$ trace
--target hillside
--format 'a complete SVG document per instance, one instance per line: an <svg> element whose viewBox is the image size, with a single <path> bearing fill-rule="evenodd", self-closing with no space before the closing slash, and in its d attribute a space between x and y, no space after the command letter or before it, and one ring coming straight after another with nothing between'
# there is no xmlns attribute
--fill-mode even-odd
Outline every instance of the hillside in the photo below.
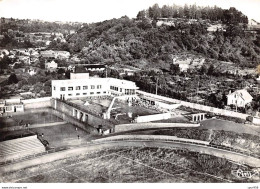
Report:
<svg viewBox="0 0 260 189"><path fill-rule="evenodd" d="M138 19L130 19L126 16L119 19L113 19L98 23L91 24L82 28L75 34L68 37L68 43L65 47L57 44L53 47L66 49L79 54L85 59L85 63L130 63L135 66L140 66L141 62L160 65L165 63L168 64L172 62L172 56L181 52L198 53L206 57L223 61L228 61L233 62L243 67L256 67L259 57L260 48L254 42L252 37L246 31L245 23L240 23L231 19L228 21L224 19L216 21L214 19L210 20L179 18L172 18L172 25L163 24L160 26L155 25L159 18L153 19L148 16L141 17L138 13ZM224 30L209 31L206 29L216 22L223 26ZM241 17L244 18L243 14Z"/></svg>

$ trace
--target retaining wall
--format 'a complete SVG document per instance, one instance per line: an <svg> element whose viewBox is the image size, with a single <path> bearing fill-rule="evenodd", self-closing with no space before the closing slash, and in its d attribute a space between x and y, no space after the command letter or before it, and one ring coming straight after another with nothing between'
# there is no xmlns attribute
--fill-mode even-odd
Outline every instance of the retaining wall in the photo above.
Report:
<svg viewBox="0 0 260 189"><path fill-rule="evenodd" d="M132 124L125 124L115 125L115 132L123 132L136 130L149 129L154 129L167 128L184 127L199 127L200 125L200 123L196 124L184 123L134 123Z"/></svg>
<svg viewBox="0 0 260 189"><path fill-rule="evenodd" d="M96 129L99 125L101 125L105 127L109 127L112 128L115 126L109 122L108 121L101 118L102 117L97 117L87 112L85 112L77 108L71 106L65 103L55 99L53 99L52 98L51 103L52 108L63 115L58 116L58 117L62 117L63 120L67 121L66 118L67 120L66 116L70 117L70 118L73 122L78 121L76 122L80 122L79 120L74 117L73 116L73 109L75 109L79 110L88 116L87 122L83 122L81 123ZM74 119L71 119L72 118Z"/></svg>
<svg viewBox="0 0 260 189"><path fill-rule="evenodd" d="M20 100L22 101L24 105L24 109L27 110L25 109L29 109L36 108L34 109L40 108L44 108L51 107L51 97L45 97L41 98L31 99L24 100Z"/></svg>
<svg viewBox="0 0 260 189"><path fill-rule="evenodd" d="M167 119L171 118L171 113L164 113L160 114L155 114L151 115L141 116L136 117L135 121L138 123L147 122L161 120Z"/></svg>
<svg viewBox="0 0 260 189"><path fill-rule="evenodd" d="M178 103L186 107L187 107L203 111L210 112L217 114L223 115L226 116L235 117L240 118L246 120L246 116L247 117L250 115L241 113L228 110L221 109L212 107L199 104L192 103L175 99L170 98L145 92L138 90L137 89L137 94L141 94L146 96L150 96L156 98L168 101L174 103Z"/></svg>

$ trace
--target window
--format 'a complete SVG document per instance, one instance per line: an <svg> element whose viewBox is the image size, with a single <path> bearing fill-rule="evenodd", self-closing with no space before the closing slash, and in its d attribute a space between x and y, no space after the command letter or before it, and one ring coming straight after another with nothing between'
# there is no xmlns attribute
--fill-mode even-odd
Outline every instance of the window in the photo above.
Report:
<svg viewBox="0 0 260 189"><path fill-rule="evenodd" d="M102 92L97 92L97 94L100 94Z"/></svg>
<svg viewBox="0 0 260 189"><path fill-rule="evenodd" d="M6 111L11 111L12 109L12 107L5 107Z"/></svg>
<svg viewBox="0 0 260 189"><path fill-rule="evenodd" d="M80 90L80 86L76 86L76 90Z"/></svg>
<svg viewBox="0 0 260 189"><path fill-rule="evenodd" d="M56 90L56 87L54 85L53 90Z"/></svg>
<svg viewBox="0 0 260 189"><path fill-rule="evenodd" d="M61 87L60 90L61 91L65 91L65 87Z"/></svg>
<svg viewBox="0 0 260 189"><path fill-rule="evenodd" d="M72 96L72 94L68 94L68 96Z"/></svg>
<svg viewBox="0 0 260 189"><path fill-rule="evenodd" d="M83 93L83 95L87 95L87 93Z"/></svg>
<svg viewBox="0 0 260 189"><path fill-rule="evenodd" d="M95 94L93 93L95 92L90 92L91 95Z"/></svg>
<svg viewBox="0 0 260 189"><path fill-rule="evenodd" d="M122 88L120 88L120 92L122 92Z"/></svg>
<svg viewBox="0 0 260 189"><path fill-rule="evenodd" d="M102 93L106 94L106 91L105 91Z"/></svg>
<svg viewBox="0 0 260 189"><path fill-rule="evenodd" d="M68 91L73 91L73 87L68 87Z"/></svg>
<svg viewBox="0 0 260 189"><path fill-rule="evenodd" d="M79 96L80 94L81 93L76 93L76 96Z"/></svg>
<svg viewBox="0 0 260 189"><path fill-rule="evenodd" d="M101 85L97 85L97 89L101 89L102 86Z"/></svg>
<svg viewBox="0 0 260 189"><path fill-rule="evenodd" d="M91 89L95 89L95 85L91 85Z"/></svg>
<svg viewBox="0 0 260 189"><path fill-rule="evenodd" d="M88 88L88 86L83 86L83 90L87 90Z"/></svg>

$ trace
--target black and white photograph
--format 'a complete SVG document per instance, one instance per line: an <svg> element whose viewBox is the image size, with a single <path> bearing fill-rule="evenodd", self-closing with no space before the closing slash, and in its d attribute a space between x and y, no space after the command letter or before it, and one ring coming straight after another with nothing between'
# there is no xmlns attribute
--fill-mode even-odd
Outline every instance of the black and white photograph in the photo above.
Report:
<svg viewBox="0 0 260 189"><path fill-rule="evenodd" d="M166 184L170 188L187 188L198 187L259 189L260 184L260 0L89 0L0 0L0 189L64 188L87 188L88 184L109 183L121 183L120 188L127 186L131 183L146 183L150 187L154 183Z"/></svg>

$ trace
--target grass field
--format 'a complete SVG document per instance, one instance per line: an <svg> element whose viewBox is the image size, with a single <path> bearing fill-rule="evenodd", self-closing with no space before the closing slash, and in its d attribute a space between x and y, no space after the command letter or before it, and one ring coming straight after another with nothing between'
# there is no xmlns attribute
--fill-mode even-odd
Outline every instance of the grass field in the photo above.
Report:
<svg viewBox="0 0 260 189"><path fill-rule="evenodd" d="M37 166L27 168L16 172L6 173L3 176L3 181L6 182L31 183L79 183L83 182L100 183L104 182L109 183L114 183L151 182L255 182L259 181L259 177L248 180L240 179L231 174L231 170L235 170L241 167L226 160L212 156L187 151L187 150L168 149L152 148L117 148L113 149L109 149L92 152L68 158Z"/></svg>

